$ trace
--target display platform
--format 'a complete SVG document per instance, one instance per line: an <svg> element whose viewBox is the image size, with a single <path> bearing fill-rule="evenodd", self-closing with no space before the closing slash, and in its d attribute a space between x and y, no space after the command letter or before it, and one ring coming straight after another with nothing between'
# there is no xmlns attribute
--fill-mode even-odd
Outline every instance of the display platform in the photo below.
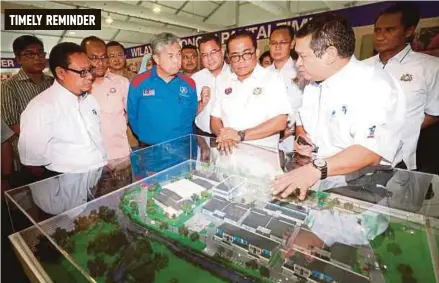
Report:
<svg viewBox="0 0 439 283"><path fill-rule="evenodd" d="M113 161L103 168L83 173L66 174L6 192L12 222L17 232L10 237L19 258L33 282L261 282L438 282L439 206L439 176L382 167L368 168L354 174L329 178L315 185L304 201L299 202L294 195L286 199L272 198L270 187L273 178L282 172L284 161L278 152L241 143L229 156L219 152L213 139L191 135L133 152L129 159Z"/></svg>

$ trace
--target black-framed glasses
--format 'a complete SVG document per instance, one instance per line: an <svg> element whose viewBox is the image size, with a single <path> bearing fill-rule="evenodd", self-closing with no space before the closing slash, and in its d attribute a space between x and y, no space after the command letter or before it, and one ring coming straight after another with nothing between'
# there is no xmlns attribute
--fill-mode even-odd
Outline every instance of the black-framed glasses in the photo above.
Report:
<svg viewBox="0 0 439 283"><path fill-rule="evenodd" d="M25 57L29 59L34 59L45 58L45 57L47 53L45 52L36 52L38 53L32 52L24 52L20 54L20 55Z"/></svg>
<svg viewBox="0 0 439 283"><path fill-rule="evenodd" d="M77 74L79 74L81 78L83 78L87 77L88 74L92 74L90 75L94 76L96 68L92 67L91 68L83 70L77 70L69 68L63 68L69 71L71 71Z"/></svg>
<svg viewBox="0 0 439 283"><path fill-rule="evenodd" d="M219 51L220 53L221 49L217 49L213 50L209 53L202 53L201 55L201 59L205 59L209 57L215 56Z"/></svg>
<svg viewBox="0 0 439 283"><path fill-rule="evenodd" d="M240 55L237 54L229 56L230 61L234 63L238 62L242 59L241 58L245 61L250 60L255 52L246 52Z"/></svg>
<svg viewBox="0 0 439 283"><path fill-rule="evenodd" d="M270 41L269 44L270 45L275 47L280 46L285 46L290 45L292 41L282 41L278 42L274 41Z"/></svg>
<svg viewBox="0 0 439 283"><path fill-rule="evenodd" d="M90 56L88 57L91 61L95 63L99 61L103 61L108 60L109 57L106 55L102 55L104 56Z"/></svg>

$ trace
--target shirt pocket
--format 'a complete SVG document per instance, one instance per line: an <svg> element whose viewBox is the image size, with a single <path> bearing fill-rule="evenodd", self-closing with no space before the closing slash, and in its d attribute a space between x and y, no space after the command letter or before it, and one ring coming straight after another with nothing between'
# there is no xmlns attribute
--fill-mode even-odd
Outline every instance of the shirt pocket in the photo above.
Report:
<svg viewBox="0 0 439 283"><path fill-rule="evenodd" d="M328 127L329 135L330 142L335 146L343 148L349 146L352 139L350 130L351 126L351 121L352 117L347 112L347 105L339 105L326 114L329 116L329 123Z"/></svg>

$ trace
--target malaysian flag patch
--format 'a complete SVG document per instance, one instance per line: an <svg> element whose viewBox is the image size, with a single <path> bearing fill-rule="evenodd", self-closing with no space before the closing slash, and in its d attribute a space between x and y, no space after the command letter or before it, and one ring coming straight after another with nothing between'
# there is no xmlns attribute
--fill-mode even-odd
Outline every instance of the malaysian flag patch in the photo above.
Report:
<svg viewBox="0 0 439 283"><path fill-rule="evenodd" d="M155 94L155 90L153 89L145 89L143 92L143 96L154 96Z"/></svg>

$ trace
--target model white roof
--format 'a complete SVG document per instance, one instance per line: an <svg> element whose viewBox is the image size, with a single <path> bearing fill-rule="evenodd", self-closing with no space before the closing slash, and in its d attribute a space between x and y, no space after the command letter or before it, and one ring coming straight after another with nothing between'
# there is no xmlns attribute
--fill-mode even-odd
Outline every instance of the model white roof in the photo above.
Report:
<svg viewBox="0 0 439 283"><path fill-rule="evenodd" d="M167 184L163 187L174 192L179 195L182 199L186 199L191 197L193 194L197 194L197 195L206 190L206 189L201 186L194 183L186 179L182 179L175 182L168 184Z"/></svg>

